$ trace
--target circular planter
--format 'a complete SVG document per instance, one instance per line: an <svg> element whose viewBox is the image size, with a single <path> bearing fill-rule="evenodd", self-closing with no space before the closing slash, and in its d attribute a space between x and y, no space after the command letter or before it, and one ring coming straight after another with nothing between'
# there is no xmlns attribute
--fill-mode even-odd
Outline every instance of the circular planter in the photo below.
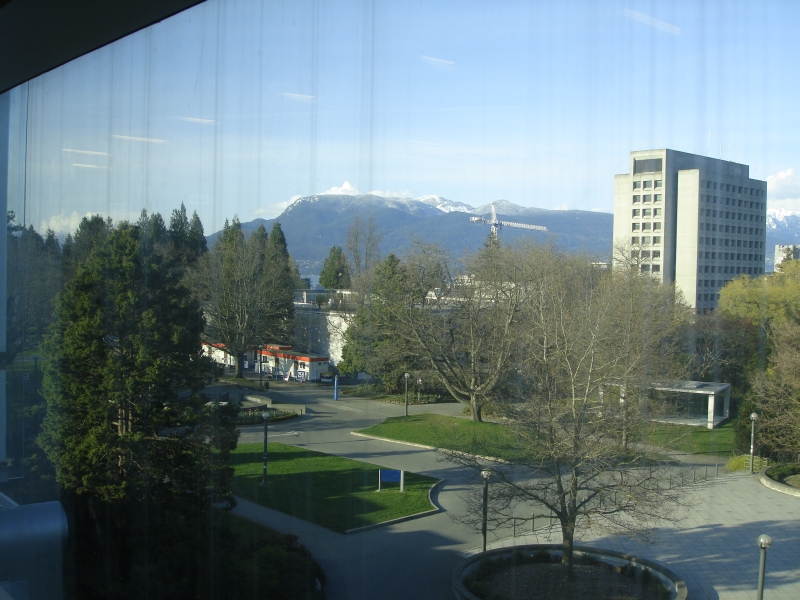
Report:
<svg viewBox="0 0 800 600"><path fill-rule="evenodd" d="M615 566L629 564L639 568L646 569L672 591L672 600L686 600L688 596L688 589L685 583L677 574L663 566L649 560L636 557L615 551L575 545L573 551L575 555L586 555ZM484 560L510 557L517 552L521 552L533 554L543 550L553 554L562 554L562 544L530 544L496 549L476 554L466 559L456 566L452 572L451 585L455 598L459 600L482 600L467 589L463 583L465 578Z"/></svg>
<svg viewBox="0 0 800 600"><path fill-rule="evenodd" d="M781 493L796 497L800 497L800 488L794 487L783 483L770 477L769 472L776 467L770 467L759 474L759 480L762 485L768 488Z"/></svg>

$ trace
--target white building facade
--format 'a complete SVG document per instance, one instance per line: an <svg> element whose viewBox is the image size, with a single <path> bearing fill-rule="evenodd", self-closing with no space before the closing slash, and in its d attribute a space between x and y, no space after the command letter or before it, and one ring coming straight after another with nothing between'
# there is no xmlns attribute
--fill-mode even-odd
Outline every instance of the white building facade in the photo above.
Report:
<svg viewBox="0 0 800 600"><path fill-rule="evenodd" d="M716 308L720 288L733 278L742 275L756 276L764 273L766 204L767 182L749 178L749 166L733 162L666 149L630 152L630 173L615 175L614 226L615 263L628 261L641 271L650 273L668 284L675 283L687 303L700 313Z"/></svg>
<svg viewBox="0 0 800 600"><path fill-rule="evenodd" d="M781 263L786 259L796 260L800 259L800 245L796 244L792 244L790 245L775 245L774 256L774 261L773 263L775 271L778 271Z"/></svg>

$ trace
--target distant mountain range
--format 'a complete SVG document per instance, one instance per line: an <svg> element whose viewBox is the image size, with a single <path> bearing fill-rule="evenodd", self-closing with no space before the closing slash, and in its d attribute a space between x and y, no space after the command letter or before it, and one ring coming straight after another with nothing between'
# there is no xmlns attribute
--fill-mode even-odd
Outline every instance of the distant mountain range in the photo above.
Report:
<svg viewBox="0 0 800 600"><path fill-rule="evenodd" d="M363 219L372 216L383 236L381 252L401 254L410 246L412 239L437 243L456 253L478 250L489 234L489 225L471 222L470 216L488 217L491 212L491 203L477 207L438 196L425 196L418 198L397 198L372 195L333 195L323 194L296 199L278 218L286 236L290 252L297 262L304 276L317 276L332 245L344 246L346 233L357 214ZM511 241L525 239L541 242L551 241L563 249L587 251L603 261L611 255L613 222L613 215L609 213L572 210L553 210L523 207L501 199L494 202L499 219L545 226L549 231L543 232L505 227L500 234L502 240ZM771 272L775 245L800 243L800 214L780 209L768 210L767 225L766 270ZM275 220L256 219L241 225L246 234L263 224L268 232ZM218 232L207 237L210 245L217 238Z"/></svg>
<svg viewBox="0 0 800 600"><path fill-rule="evenodd" d="M413 239L437 243L456 253L478 250L489 234L489 225L469 221L472 216L491 216L491 203L476 207L437 196L424 196L420 198L395 198L372 195L333 195L323 194L296 199L276 220L256 219L241 225L246 234L263 224L268 232L275 220L279 221L286 237L289 251L299 265L303 276L317 276L332 245L344 246L346 234L356 215L366 220L371 214L383 236L381 250L384 255L390 252L401 254L410 246ZM611 253L613 216L609 213L572 210L552 210L522 207L505 200L494 201L499 219L544 226L549 230L544 232L504 227L500 233L501 240L527 239L542 243L551 241L563 249L588 251L599 259L607 259ZM219 231L207 237L210 246L214 242Z"/></svg>

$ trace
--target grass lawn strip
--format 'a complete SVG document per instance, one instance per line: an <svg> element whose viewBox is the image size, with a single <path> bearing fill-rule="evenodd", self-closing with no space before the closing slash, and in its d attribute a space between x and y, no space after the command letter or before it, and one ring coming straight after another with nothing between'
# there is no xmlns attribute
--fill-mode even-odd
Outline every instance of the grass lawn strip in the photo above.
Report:
<svg viewBox="0 0 800 600"><path fill-rule="evenodd" d="M720 427L713 429L680 425L657 425L648 436L648 440L651 445L658 447L665 447L676 451L694 454L706 454L724 456L730 456L734 451L734 431L732 422L728 422Z"/></svg>
<svg viewBox="0 0 800 600"><path fill-rule="evenodd" d="M391 417L379 424L356 432L378 438L416 444L429 447L458 451L481 456L497 458L511 462L525 458L525 453L516 443L513 435L505 425L488 422L474 422L466 419L450 416L427 413L405 417Z"/></svg>
<svg viewBox="0 0 800 600"><path fill-rule="evenodd" d="M416 444L426 447L459 451L481 456L494 457L511 462L525 459L527 455L518 445L512 432L503 424L487 422L475 422L457 417L425 413L416 415L387 418L383 423L353 433L388 440ZM668 449L695 454L729 455L733 452L733 425L728 423L719 428L711 430L705 428L676 425L657 425L648 436L649 443L655 447L663 446Z"/></svg>
<svg viewBox="0 0 800 600"><path fill-rule="evenodd" d="M241 444L231 455L231 465L234 469L233 490L235 494L261 505L314 523L341 533L353 529L397 519L433 509L428 499L428 490L438 479L412 473L405 472L405 492L401 494L397 483L383 483L381 492L377 493L379 466L278 443L268 443L268 487L261 487L263 444Z"/></svg>

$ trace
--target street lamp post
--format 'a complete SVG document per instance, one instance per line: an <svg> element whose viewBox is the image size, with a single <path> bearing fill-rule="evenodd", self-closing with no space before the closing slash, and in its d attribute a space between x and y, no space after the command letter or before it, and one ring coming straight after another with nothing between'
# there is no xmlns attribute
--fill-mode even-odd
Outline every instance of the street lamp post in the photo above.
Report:
<svg viewBox="0 0 800 600"><path fill-rule="evenodd" d="M263 386L263 366L262 355L263 345L258 345L258 356L259 372L260 376L259 381L259 388L261 389Z"/></svg>
<svg viewBox="0 0 800 600"><path fill-rule="evenodd" d="M752 475L754 472L754 431L755 423L758 417L758 415L754 412L750 414L751 426L751 434L750 457L750 474Z"/></svg>
<svg viewBox="0 0 800 600"><path fill-rule="evenodd" d="M265 411L262 415L264 426L263 458L262 480L261 485L266 487L267 483L267 473L268 451L268 422L270 418L270 414L269 411Z"/></svg>
<svg viewBox="0 0 800 600"><path fill-rule="evenodd" d="M482 551L486 553L487 529L488 507L488 485L491 472L492 471L486 470L481 471L481 475L484 481L483 486L482 528Z"/></svg>
<svg viewBox="0 0 800 600"><path fill-rule="evenodd" d="M405 381L405 416L408 416L408 382L410 375L409 373L405 373L404 377Z"/></svg>
<svg viewBox="0 0 800 600"><path fill-rule="evenodd" d="M765 575L766 551L771 546L772 540L768 535L764 534L758 537L758 544L761 550L760 561L758 587L757 596L757 600L763 600L764 581Z"/></svg>

